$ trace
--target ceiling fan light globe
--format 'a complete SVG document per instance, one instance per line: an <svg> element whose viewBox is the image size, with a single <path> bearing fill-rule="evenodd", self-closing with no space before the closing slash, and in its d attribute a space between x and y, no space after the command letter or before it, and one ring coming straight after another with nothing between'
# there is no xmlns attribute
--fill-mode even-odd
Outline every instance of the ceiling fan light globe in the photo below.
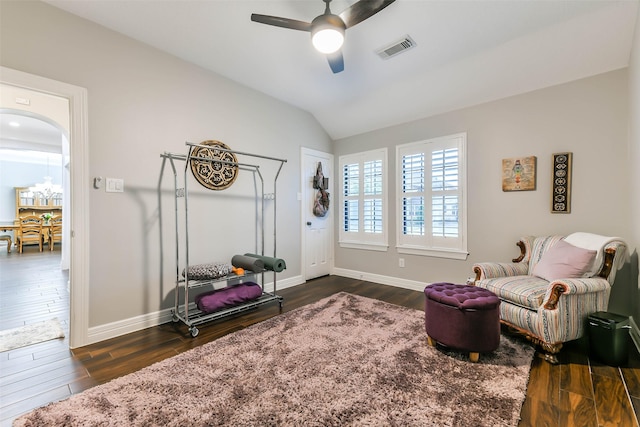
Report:
<svg viewBox="0 0 640 427"><path fill-rule="evenodd" d="M312 42L315 48L320 52L326 54L330 54L336 52L342 47L344 40L344 33L335 28L324 28L312 33Z"/></svg>

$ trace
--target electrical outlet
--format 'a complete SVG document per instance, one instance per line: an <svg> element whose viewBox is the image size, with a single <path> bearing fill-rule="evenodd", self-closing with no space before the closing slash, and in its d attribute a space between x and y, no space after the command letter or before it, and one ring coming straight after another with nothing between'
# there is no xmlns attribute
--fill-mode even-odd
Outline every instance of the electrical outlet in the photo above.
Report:
<svg viewBox="0 0 640 427"><path fill-rule="evenodd" d="M399 267L404 268L405 266L405 259L403 258L399 258Z"/></svg>

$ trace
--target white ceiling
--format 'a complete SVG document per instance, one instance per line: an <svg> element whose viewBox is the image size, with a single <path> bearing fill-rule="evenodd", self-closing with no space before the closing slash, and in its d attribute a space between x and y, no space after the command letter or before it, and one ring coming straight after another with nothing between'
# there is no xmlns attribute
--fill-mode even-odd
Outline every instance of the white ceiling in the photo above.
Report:
<svg viewBox="0 0 640 427"><path fill-rule="evenodd" d="M15 150L24 150L60 154L62 151L62 140L63 134L61 130L53 125L37 118L26 115L9 113L0 110L0 154L4 160L8 160L9 157L22 156L21 152L16 154Z"/></svg>
<svg viewBox="0 0 640 427"><path fill-rule="evenodd" d="M343 51L345 70L337 75L332 73L324 56L313 49L308 33L250 22L251 13L279 16L309 22L325 10L322 0L168 0L158 1L112 0L45 0L50 4L95 22L313 113L333 140L621 68L628 66L639 0L503 0L497 1L475 0L398 0L373 17L347 30ZM400 39L408 34L418 43L416 47L388 60L381 60L374 52ZM356 1L334 0L330 8L337 14Z"/></svg>

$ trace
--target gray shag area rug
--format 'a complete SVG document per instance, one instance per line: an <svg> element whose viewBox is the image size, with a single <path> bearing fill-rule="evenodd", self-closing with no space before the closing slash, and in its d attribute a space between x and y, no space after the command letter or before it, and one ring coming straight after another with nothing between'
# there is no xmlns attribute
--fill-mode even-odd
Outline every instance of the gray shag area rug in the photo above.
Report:
<svg viewBox="0 0 640 427"><path fill-rule="evenodd" d="M64 332L58 319L54 318L49 320L35 323L7 330L0 331L0 352L8 351L14 349L59 338L64 338Z"/></svg>
<svg viewBox="0 0 640 427"><path fill-rule="evenodd" d="M532 347L503 336L498 350L491 354L482 354L478 363L469 363L467 355L428 346L424 332L424 312L346 293L340 293L268 320L61 401L33 411L16 420L14 426L362 426L516 426L526 391L533 351Z"/></svg>

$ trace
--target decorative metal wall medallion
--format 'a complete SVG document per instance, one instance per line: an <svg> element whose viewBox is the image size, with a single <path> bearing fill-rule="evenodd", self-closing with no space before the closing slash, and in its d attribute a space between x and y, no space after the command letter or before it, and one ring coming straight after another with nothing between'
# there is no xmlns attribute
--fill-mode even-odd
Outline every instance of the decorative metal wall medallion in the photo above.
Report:
<svg viewBox="0 0 640 427"><path fill-rule="evenodd" d="M200 143L200 144L208 147L194 147L191 153L191 157L190 164L193 175L200 184L209 189L214 190L222 190L231 186L237 177L238 171L237 159L235 154L224 150L229 150L230 148L222 142L214 140L208 140ZM218 160L220 161L204 160L199 160L197 158Z"/></svg>
<svg viewBox="0 0 640 427"><path fill-rule="evenodd" d="M572 161L572 152L566 152L553 154L552 187L551 213L571 213L571 183Z"/></svg>

